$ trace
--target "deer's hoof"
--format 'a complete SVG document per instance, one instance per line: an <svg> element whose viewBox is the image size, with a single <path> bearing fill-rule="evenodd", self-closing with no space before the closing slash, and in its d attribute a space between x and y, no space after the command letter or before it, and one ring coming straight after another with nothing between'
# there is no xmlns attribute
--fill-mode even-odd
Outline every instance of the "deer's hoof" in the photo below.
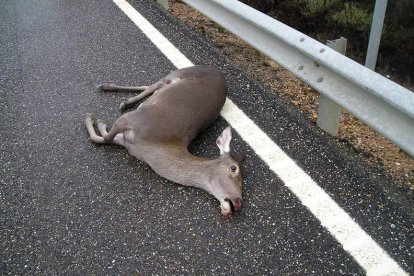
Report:
<svg viewBox="0 0 414 276"><path fill-rule="evenodd" d="M121 111L125 110L127 106L126 102L122 102L119 107L119 108Z"/></svg>
<svg viewBox="0 0 414 276"><path fill-rule="evenodd" d="M114 89L114 85L112 84L101 84L96 87L98 92L109 91L115 90Z"/></svg>
<svg viewBox="0 0 414 276"><path fill-rule="evenodd" d="M107 125L106 121L105 121L102 119L97 119L97 124L100 124Z"/></svg>
<svg viewBox="0 0 414 276"><path fill-rule="evenodd" d="M86 113L85 116L85 121L89 120L92 121L93 121L93 114L91 113Z"/></svg>

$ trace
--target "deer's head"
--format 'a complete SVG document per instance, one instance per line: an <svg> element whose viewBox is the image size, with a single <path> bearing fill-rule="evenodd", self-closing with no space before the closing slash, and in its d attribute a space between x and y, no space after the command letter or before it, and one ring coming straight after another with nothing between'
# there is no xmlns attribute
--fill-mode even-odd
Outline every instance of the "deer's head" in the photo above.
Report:
<svg viewBox="0 0 414 276"><path fill-rule="evenodd" d="M230 150L230 144L232 137L231 128L229 125L221 134L217 139L216 143L220 150L220 157L215 160L215 165L209 183L208 192L209 192L220 201L221 213L223 216L227 216L231 213L240 209L242 200L242 163L244 160L244 156L240 155L232 154Z"/></svg>

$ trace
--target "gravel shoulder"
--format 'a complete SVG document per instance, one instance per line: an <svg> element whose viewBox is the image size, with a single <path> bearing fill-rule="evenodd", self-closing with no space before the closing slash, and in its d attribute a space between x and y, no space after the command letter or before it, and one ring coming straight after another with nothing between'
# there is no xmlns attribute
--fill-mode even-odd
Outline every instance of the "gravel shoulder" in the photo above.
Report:
<svg viewBox="0 0 414 276"><path fill-rule="evenodd" d="M215 47L235 64L263 84L266 90L276 94L286 103L296 108L309 120L316 123L319 94L292 74L220 26L180 1L172 0L170 11L180 21L204 36ZM414 196L414 159L384 137L378 134L363 123L350 114L344 111L341 116L338 138L338 143L346 143L371 166L379 169L410 197Z"/></svg>

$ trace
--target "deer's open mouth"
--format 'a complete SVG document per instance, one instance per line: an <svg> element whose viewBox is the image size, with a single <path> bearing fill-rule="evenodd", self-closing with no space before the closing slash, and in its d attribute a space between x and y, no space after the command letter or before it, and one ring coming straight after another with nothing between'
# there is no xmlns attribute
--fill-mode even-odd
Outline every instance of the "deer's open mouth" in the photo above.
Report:
<svg viewBox="0 0 414 276"><path fill-rule="evenodd" d="M227 216L233 212L234 212L240 209L241 207L241 200L238 198L232 200L228 198L227 198L225 199L224 200L224 204L221 205L221 213L223 216Z"/></svg>

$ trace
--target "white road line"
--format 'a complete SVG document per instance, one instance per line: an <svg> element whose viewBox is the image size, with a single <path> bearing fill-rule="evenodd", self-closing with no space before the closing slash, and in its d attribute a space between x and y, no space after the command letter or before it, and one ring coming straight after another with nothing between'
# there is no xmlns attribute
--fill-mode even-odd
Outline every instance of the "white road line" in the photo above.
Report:
<svg viewBox="0 0 414 276"><path fill-rule="evenodd" d="M112 0L135 24L150 40L171 62L175 67L179 68L183 68L195 65L189 60L166 38L149 22L127 2L123 0Z"/></svg>
<svg viewBox="0 0 414 276"><path fill-rule="evenodd" d="M224 119L237 131L242 138L270 168L314 215L321 223L366 271L367 275L408 275L354 220L320 187L276 144L241 110L228 98L227 99L221 114ZM128 3L124 0L112 0L177 68L191 67L193 63L189 60L150 23Z"/></svg>

